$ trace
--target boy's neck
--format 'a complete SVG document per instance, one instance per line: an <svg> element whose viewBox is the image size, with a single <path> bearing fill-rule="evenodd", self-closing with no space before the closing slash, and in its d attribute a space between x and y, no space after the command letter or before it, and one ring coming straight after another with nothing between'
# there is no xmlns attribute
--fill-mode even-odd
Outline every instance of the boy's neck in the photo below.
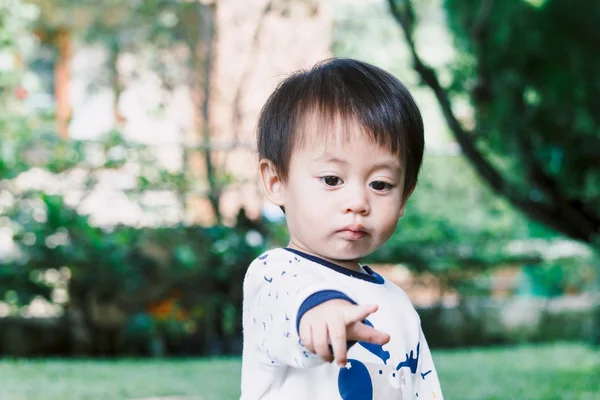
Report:
<svg viewBox="0 0 600 400"><path fill-rule="evenodd" d="M302 245L297 245L294 241L290 241L287 247L301 252L321 259L337 265L344 268L357 272L365 273L360 264L360 259L356 260L341 260L325 257L301 246Z"/></svg>

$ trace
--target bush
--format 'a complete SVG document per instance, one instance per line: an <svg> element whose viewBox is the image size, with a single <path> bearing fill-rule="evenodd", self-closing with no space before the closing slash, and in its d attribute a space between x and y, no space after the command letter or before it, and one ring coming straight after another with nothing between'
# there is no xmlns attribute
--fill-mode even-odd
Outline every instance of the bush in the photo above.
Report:
<svg viewBox="0 0 600 400"><path fill-rule="evenodd" d="M3 276L0 295L11 293L15 307L23 306L37 295L51 300L57 282L47 281L47 271L60 271L68 276L66 283L68 299L63 305L70 327L71 348L73 352L87 354L107 354L120 352L125 346L145 354L230 352L236 350L236 342L241 333L242 283L246 268L253 259L264 251L263 227L248 220L242 212L235 227L216 226L206 227L181 225L159 228L139 228L120 226L107 230L91 225L88 218L67 207L59 196L40 195L46 218L37 220L28 214L36 211L20 208L12 217L26 223L14 236L20 252L19 256L0 265ZM181 345L185 336L189 343Z"/></svg>
<svg viewBox="0 0 600 400"><path fill-rule="evenodd" d="M497 299L485 297L477 297L466 299L459 307L445 307L441 306L418 309L422 324L429 343L433 347L458 347L524 343L547 342L561 340L594 342L596 333L594 326L594 314L600 305L600 297L588 294L566 296L547 299L528 297L515 297L507 299Z"/></svg>

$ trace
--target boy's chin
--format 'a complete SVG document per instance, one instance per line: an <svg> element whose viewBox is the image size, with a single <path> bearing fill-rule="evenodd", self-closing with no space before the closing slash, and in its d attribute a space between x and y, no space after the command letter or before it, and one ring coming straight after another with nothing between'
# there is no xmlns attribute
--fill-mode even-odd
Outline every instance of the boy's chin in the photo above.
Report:
<svg viewBox="0 0 600 400"><path fill-rule="evenodd" d="M360 262L360 260L364 257L370 253L359 252L353 253L344 252L340 252L340 253L325 255L329 258L336 261L343 262Z"/></svg>
<svg viewBox="0 0 600 400"><path fill-rule="evenodd" d="M365 257L374 251L370 246L358 246L352 245L354 246L343 246L339 249L336 249L335 254L336 258L340 260L347 261L352 261L359 260Z"/></svg>

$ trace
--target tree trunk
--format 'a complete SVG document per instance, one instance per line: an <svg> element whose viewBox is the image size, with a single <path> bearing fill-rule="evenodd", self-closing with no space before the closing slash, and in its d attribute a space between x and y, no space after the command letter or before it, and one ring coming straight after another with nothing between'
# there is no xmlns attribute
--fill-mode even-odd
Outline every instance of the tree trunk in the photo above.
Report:
<svg viewBox="0 0 600 400"><path fill-rule="evenodd" d="M58 59L55 68L55 88L56 110L56 128L59 135L63 138L69 138L68 127L71 116L71 109L69 99L70 68L69 64L71 60L72 48L71 32L65 28L59 28L56 40L56 44L58 51Z"/></svg>

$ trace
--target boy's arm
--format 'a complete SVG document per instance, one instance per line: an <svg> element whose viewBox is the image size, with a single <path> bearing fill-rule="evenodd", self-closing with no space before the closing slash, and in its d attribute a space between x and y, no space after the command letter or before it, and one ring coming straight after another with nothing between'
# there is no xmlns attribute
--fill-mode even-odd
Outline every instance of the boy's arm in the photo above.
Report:
<svg viewBox="0 0 600 400"><path fill-rule="evenodd" d="M366 305L362 306L338 299L325 302L308 311L301 319L299 331L302 343L312 352L317 354L325 361L330 362L335 359L339 367L345 367L347 363L347 348L358 341L384 345L389 341L390 337L363 322L367 316L376 311L378 307L374 305Z"/></svg>
<svg viewBox="0 0 600 400"><path fill-rule="evenodd" d="M287 365L301 368L314 366L331 360L329 341L330 336L334 353L345 359L346 340L354 336L355 328L348 336L345 329L348 321L347 307L340 306L341 304L354 307L356 303L344 293L343 289L330 282L325 282L296 266L265 260L261 263L255 262L250 268L245 282L246 310L248 314L247 323L251 327L245 327L246 340L251 340L262 362L268 365ZM363 316L355 313L355 318L365 319L369 312ZM361 327L357 327L359 333L364 333ZM330 321L338 322L328 327ZM342 311L347 315L341 315Z"/></svg>
<svg viewBox="0 0 600 400"><path fill-rule="evenodd" d="M320 281L297 265L285 265L281 262L267 259L263 265L256 263L252 265L246 278L245 289L245 301L248 315L245 336L245 340L251 339L262 362L268 365L287 365L295 367L312 367L324 362L301 343L299 333L300 320L304 314L320 304L333 299L345 299L353 302L340 288Z"/></svg>

